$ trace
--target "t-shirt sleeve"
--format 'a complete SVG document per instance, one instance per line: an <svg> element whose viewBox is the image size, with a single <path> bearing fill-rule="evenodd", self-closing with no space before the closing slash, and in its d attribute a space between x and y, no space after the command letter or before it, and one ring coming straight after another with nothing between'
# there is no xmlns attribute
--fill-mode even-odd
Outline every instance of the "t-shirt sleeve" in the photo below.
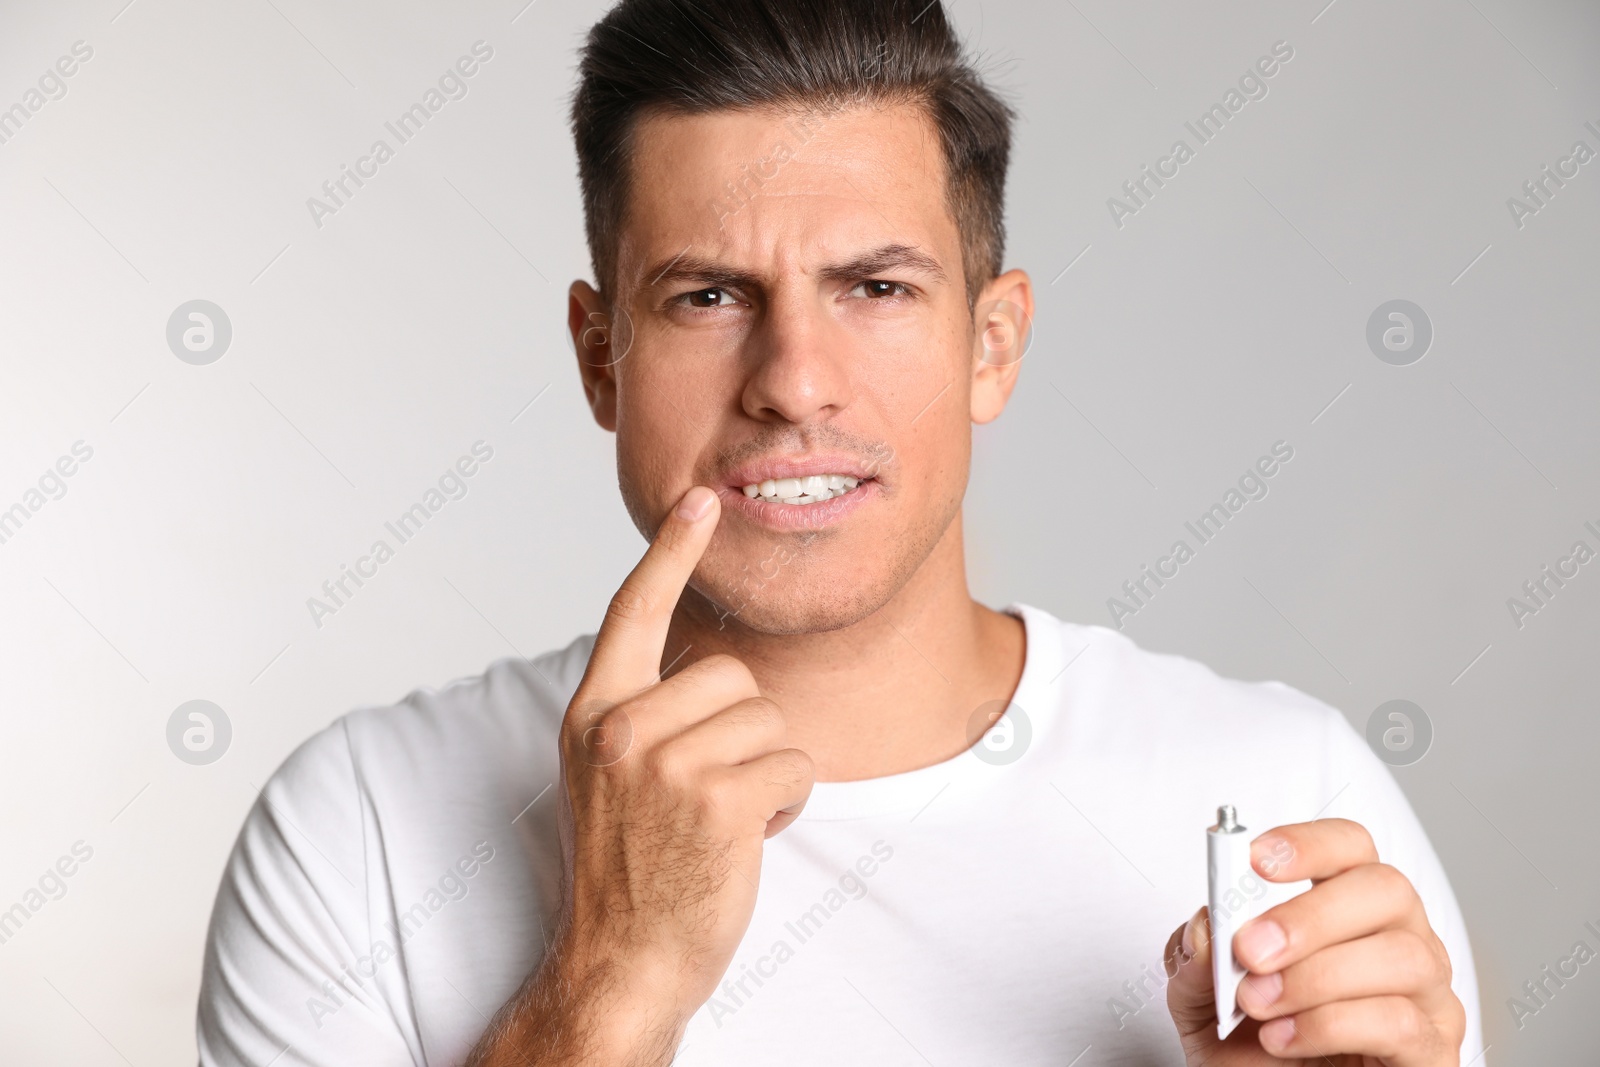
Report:
<svg viewBox="0 0 1600 1067"><path fill-rule="evenodd" d="M1463 1063L1471 1062L1483 1049L1479 998L1474 964L1465 922L1445 871L1422 826L1387 765L1380 761L1343 715L1329 707L1326 733L1333 789L1340 790L1321 816L1346 818L1363 824L1372 836L1380 859L1405 874L1419 893L1430 924L1446 947L1453 968L1452 987L1465 1009L1467 1022L1461 1057ZM1487 1067L1487 1059L1479 1058L1473 1067Z"/></svg>
<svg viewBox="0 0 1600 1067"><path fill-rule="evenodd" d="M396 960L375 960L372 946L385 942L371 926L368 902L376 838L353 764L346 723L341 720L303 744L270 779L246 818L224 872L211 916L197 1016L198 1059L202 1067L328 1067L410 1065L424 1062Z"/></svg>

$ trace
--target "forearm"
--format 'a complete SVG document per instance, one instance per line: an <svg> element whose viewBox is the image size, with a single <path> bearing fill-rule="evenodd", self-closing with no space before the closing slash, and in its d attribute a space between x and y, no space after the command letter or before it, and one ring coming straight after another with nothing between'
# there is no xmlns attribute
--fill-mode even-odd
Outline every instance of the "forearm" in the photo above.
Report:
<svg viewBox="0 0 1600 1067"><path fill-rule="evenodd" d="M636 988L638 984L620 963L608 960L586 961L557 942L538 968L499 1011L466 1062L466 1067L564 1067L581 1064L587 1067L666 1067L673 1059L687 1020Z"/></svg>

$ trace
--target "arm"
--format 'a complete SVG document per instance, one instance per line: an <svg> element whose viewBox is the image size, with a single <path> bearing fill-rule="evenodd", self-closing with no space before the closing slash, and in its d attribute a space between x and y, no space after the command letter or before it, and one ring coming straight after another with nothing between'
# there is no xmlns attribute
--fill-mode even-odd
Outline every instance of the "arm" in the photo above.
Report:
<svg viewBox="0 0 1600 1067"><path fill-rule="evenodd" d="M791 823L809 795L813 778L810 758L785 744L784 714L760 694L747 667L729 656L708 656L662 682L660 666L672 612L717 524L719 502L710 490L698 486L664 519L650 548L611 602L585 673L561 725L560 824L564 864L563 902L553 943L543 962L499 1013L467 1062L472 1067L548 1067L579 1063L609 1067L656 1067L670 1063L690 1016L711 997L753 915L764 840Z"/></svg>

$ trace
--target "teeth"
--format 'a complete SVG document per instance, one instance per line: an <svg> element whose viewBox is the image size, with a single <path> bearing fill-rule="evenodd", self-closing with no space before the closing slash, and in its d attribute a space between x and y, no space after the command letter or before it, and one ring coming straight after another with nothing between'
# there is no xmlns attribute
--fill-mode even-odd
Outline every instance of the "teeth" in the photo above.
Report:
<svg viewBox="0 0 1600 1067"><path fill-rule="evenodd" d="M803 505L825 501L844 495L857 487L862 481L854 477L836 474L806 476L801 478L768 479L758 483L743 486L742 490L747 497L791 505Z"/></svg>

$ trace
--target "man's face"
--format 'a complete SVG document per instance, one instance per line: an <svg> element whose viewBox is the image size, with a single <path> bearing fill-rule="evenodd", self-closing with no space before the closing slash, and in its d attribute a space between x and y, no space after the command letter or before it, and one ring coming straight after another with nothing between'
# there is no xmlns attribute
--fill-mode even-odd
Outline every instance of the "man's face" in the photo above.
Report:
<svg viewBox="0 0 1600 1067"><path fill-rule="evenodd" d="M648 117L636 129L629 210L618 248L617 286L609 305L583 283L574 284L570 317L584 380L598 422L617 433L619 484L630 515L647 538L691 485L709 485L722 499L721 523L690 584L728 625L768 633L818 632L847 626L887 603L954 529L968 474L972 423L997 416L1015 378L1021 340L1003 327L1032 313L1027 278L1016 271L993 281L978 298L980 315L998 299L1012 309L980 338L967 301L959 232L948 206L944 162L936 130L920 107L896 106L789 115L767 111Z"/></svg>

